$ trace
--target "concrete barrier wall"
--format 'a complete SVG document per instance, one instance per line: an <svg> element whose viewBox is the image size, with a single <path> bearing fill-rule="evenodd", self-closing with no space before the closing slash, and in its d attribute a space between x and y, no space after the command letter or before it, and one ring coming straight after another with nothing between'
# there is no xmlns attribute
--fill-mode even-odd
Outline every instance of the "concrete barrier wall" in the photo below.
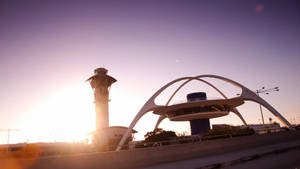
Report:
<svg viewBox="0 0 300 169"><path fill-rule="evenodd" d="M48 157L31 160L19 160L20 164L24 165L27 163L33 163L28 169L105 169L129 169L147 166L165 162L167 162L188 159L197 157L213 155L230 152L272 144L298 140L300 141L300 131L288 131L290 132L277 133L265 135L256 135L222 139L199 142L193 143L172 145L159 147L146 148L130 150L125 150L117 152L91 153L87 154L63 156L57 157Z"/></svg>

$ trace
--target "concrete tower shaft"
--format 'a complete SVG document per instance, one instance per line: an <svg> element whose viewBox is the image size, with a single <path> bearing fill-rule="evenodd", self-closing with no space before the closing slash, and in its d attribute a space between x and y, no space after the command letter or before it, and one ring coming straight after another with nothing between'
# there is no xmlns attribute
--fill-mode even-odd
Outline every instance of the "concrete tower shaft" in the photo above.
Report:
<svg viewBox="0 0 300 169"><path fill-rule="evenodd" d="M87 81L89 81L92 88L94 92L95 103L96 117L96 130L101 130L101 129L109 127L109 109L108 105L109 99L109 89L112 84L112 83L116 82L116 79L108 75L107 74L107 70L104 68L99 68L94 70L95 75L89 78Z"/></svg>

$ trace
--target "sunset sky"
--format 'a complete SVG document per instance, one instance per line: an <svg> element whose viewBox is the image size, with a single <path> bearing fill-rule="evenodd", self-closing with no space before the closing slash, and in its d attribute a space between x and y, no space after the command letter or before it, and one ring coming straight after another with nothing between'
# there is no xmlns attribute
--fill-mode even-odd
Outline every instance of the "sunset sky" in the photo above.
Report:
<svg viewBox="0 0 300 169"><path fill-rule="evenodd" d="M160 0L145 1L141 0L133 1L57 1L5 0L0 2L0 109L0 129L20 129L20 131L11 133L11 143L21 142L60 141L81 141L95 128L93 93L89 85L85 80L91 76L95 68L104 67L109 70L108 74L119 80L112 85L110 97L110 125L128 126L141 107L154 92L170 81L183 76L194 76L202 74L217 74L237 81L253 90L263 87L270 88L278 86L281 91L262 96L292 123L300 123L300 111L298 107L300 99L300 3L296 0L277 0L195 1ZM184 100L187 92L206 91L209 98L221 98L218 94L208 87L198 82L194 82L185 87L175 98L174 103ZM261 123L259 107L256 103L247 103L239 108L248 123ZM134 128L139 132L135 138L141 139L146 132L152 130L158 117L149 112ZM160 125L165 129L180 133L189 131L188 122L180 123L166 120ZM240 120L233 114L226 117L211 120L211 123L241 124ZM239 91L224 82L213 81L230 96L235 96ZM0 145L7 142L7 133L0 131ZM269 122L269 117L278 122L276 118L264 109L265 121ZM162 104L170 93L166 92L157 102Z"/></svg>

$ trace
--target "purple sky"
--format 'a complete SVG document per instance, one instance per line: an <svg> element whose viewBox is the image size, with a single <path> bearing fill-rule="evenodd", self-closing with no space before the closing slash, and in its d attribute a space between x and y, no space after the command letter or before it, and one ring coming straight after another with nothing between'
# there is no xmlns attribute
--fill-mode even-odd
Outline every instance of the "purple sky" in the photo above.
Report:
<svg viewBox="0 0 300 169"><path fill-rule="evenodd" d="M111 96L112 102L110 103L111 125L128 125L145 101L158 89L166 83L178 77L205 74L216 74L230 78L239 82L254 90L263 86L270 87L280 86L280 91L264 97L289 120L300 123L300 113L298 106L300 99L300 30L300 3L296 1L273 0L257 1L252 0L222 1L144 1L48 1L20 1L8 0L0 2L0 46L1 58L0 75L1 79L0 90L0 128L23 128L27 125L36 123L25 118L31 110L49 99L55 93L64 88L78 84L88 86L84 81L93 74L93 69L104 66L109 70L109 74L119 80L111 89ZM258 123L258 109L257 105L241 108L252 123ZM126 106L119 113L118 104L126 99ZM220 121L221 123L239 124L239 122ZM122 121L115 117L120 114L125 117ZM154 127L149 124L148 128L141 131L150 130ZM192 86L193 90L203 90ZM5 136L4 132L0 134L0 138ZM3 138L0 143L6 142ZM92 90L88 94L92 96Z"/></svg>

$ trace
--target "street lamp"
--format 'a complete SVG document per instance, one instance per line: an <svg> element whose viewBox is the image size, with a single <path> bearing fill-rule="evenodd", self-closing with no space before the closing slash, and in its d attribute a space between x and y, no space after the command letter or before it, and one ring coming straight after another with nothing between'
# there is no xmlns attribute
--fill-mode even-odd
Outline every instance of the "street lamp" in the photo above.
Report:
<svg viewBox="0 0 300 169"><path fill-rule="evenodd" d="M270 89L265 89L265 87L260 88L262 89L258 89L255 91L258 96L260 95L258 94L267 94L267 96L270 92L279 91L279 87L269 88ZM261 103L260 105L260 110L262 119L263 125L265 125L264 120L262 109Z"/></svg>

